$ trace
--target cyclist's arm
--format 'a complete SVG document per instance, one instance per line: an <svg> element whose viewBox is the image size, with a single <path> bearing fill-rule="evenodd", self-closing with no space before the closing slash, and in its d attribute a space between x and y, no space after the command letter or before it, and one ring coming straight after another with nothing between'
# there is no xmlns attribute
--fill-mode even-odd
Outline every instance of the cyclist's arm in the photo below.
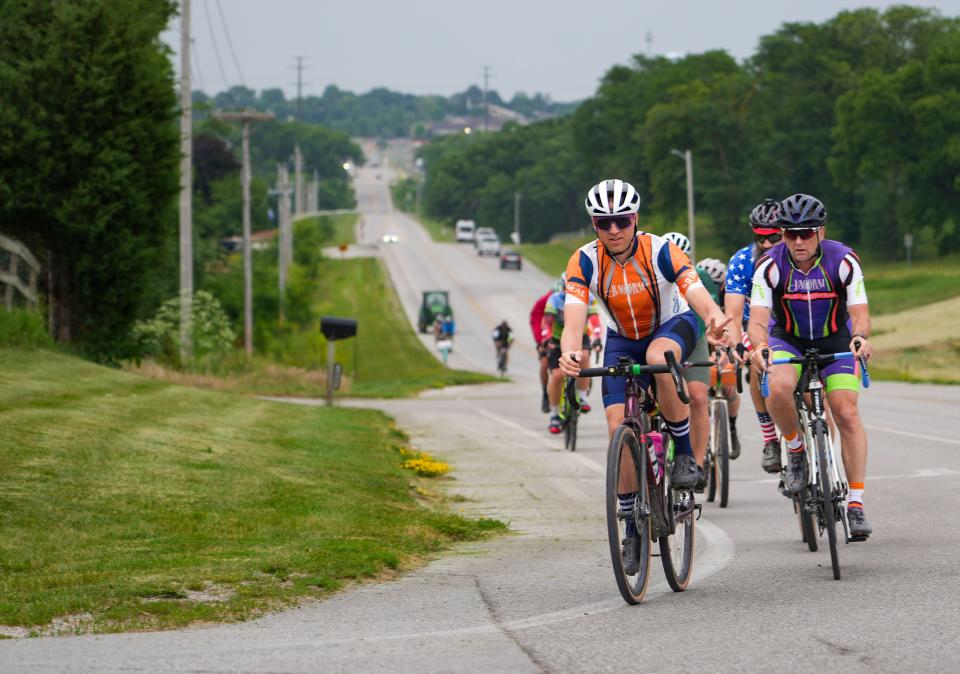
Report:
<svg viewBox="0 0 960 674"><path fill-rule="evenodd" d="M768 346L770 313L773 305L773 291L771 283L768 279L768 271L774 286L779 282L779 270L769 259L759 265L755 272L752 287L750 317L748 325L748 336L752 345L754 363L759 368L766 368L766 363L762 357L762 350Z"/></svg>
<svg viewBox="0 0 960 674"><path fill-rule="evenodd" d="M556 318L556 314L549 311L545 311L541 323L541 330L540 341L541 343L549 339L553 333L553 326Z"/></svg>
<svg viewBox="0 0 960 674"><path fill-rule="evenodd" d="M719 339L721 331L727 336L726 346L731 347L736 344L732 340L732 331L729 327L730 320L726 317L703 284L688 288L685 298L692 308L703 320L707 327L708 335L711 339ZM714 335L710 333L711 329L715 330Z"/></svg>
<svg viewBox="0 0 960 674"><path fill-rule="evenodd" d="M868 305L864 303L852 305L848 307L848 311L851 321L851 332L852 336L850 348L857 356L869 359L872 354L872 347L869 343L869 338L871 326ZM854 342L859 342L859 349L855 343Z"/></svg>
<svg viewBox="0 0 960 674"><path fill-rule="evenodd" d="M724 312L727 317L731 318L731 322L728 325L738 344L742 339L742 324L743 312L746 301L746 296L739 294L732 294L728 292L725 296L724 303Z"/></svg>
<svg viewBox="0 0 960 674"><path fill-rule="evenodd" d="M587 306L581 302L575 302L567 301L564 310L564 325L561 337L561 349L560 368L567 376L575 376L582 365L572 360L571 355L578 358L582 348L584 329L586 324Z"/></svg>

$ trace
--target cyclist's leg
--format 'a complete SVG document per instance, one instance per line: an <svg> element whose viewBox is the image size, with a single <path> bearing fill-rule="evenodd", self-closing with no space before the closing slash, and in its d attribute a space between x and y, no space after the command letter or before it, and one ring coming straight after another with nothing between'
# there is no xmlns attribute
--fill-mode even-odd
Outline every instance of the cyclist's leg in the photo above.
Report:
<svg viewBox="0 0 960 674"><path fill-rule="evenodd" d="M547 386L548 398L550 410L550 424L552 428L556 426L556 421L559 417L559 408L563 385L563 376L559 366L560 350L559 345L550 349L548 356L549 377ZM557 431L551 428L552 433Z"/></svg>
<svg viewBox="0 0 960 674"><path fill-rule="evenodd" d="M687 382L690 401L690 433L694 456L699 466L703 469L709 435L709 416L707 394L712 369L704 368L689 368L684 371L684 377ZM705 361L709 359L709 349L705 337L701 337L697 342L693 351L689 356L689 360L696 361Z"/></svg>
<svg viewBox="0 0 960 674"><path fill-rule="evenodd" d="M788 365L775 365L770 368L768 375L769 396L766 401L767 407L777 427L783 435L789 438L797 435L798 429L796 408L793 395L798 379L800 366ZM794 357L800 355L800 349L792 344L775 337L770 337L769 344L771 358ZM759 383L760 376L756 377Z"/></svg>

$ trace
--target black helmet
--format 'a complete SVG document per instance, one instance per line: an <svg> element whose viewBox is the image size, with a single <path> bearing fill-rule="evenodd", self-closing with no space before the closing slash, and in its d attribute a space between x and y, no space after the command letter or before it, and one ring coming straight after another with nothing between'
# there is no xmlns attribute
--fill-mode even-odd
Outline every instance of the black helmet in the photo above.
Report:
<svg viewBox="0 0 960 674"><path fill-rule="evenodd" d="M804 194L796 194L783 200L780 205L780 213L777 221L781 227L787 229L796 229L820 227L824 225L827 215L825 207L817 198Z"/></svg>
<svg viewBox="0 0 960 674"><path fill-rule="evenodd" d="M772 233L781 227L778 223L780 215L781 209L780 203L773 199L767 198L753 209L749 217L749 223L754 232L760 234L768 234Z"/></svg>

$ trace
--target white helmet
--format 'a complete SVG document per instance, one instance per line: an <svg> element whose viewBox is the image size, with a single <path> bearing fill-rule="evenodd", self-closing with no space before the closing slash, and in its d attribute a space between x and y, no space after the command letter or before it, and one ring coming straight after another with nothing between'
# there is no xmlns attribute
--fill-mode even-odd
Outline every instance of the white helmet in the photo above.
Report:
<svg viewBox="0 0 960 674"><path fill-rule="evenodd" d="M727 265L719 259L713 258L706 258L697 263L697 267L704 270L716 284L722 285L726 276Z"/></svg>
<svg viewBox="0 0 960 674"><path fill-rule="evenodd" d="M691 247L689 239L684 235L678 232L670 232L662 236L665 239L674 244L683 252L688 255L691 253Z"/></svg>
<svg viewBox="0 0 960 674"><path fill-rule="evenodd" d="M640 197L637 191L630 183L617 179L609 179L602 181L590 189L585 200L585 206L588 213L591 217L598 217L638 213Z"/></svg>

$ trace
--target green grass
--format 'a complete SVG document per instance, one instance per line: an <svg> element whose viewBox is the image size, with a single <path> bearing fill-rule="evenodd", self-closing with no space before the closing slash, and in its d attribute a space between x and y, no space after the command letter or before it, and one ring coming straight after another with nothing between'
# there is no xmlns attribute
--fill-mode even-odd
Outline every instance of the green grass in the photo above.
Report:
<svg viewBox="0 0 960 674"><path fill-rule="evenodd" d="M453 226L426 216L422 214L420 215L411 214L419 221L428 232L434 241L451 243L455 241L455 234Z"/></svg>
<svg viewBox="0 0 960 674"><path fill-rule="evenodd" d="M960 295L960 257L954 255L935 262L927 262L916 264L908 271L904 263L889 263L873 264L869 261L864 261L864 269L867 291L872 315L891 314Z"/></svg>
<svg viewBox="0 0 960 674"><path fill-rule="evenodd" d="M406 568L455 541L475 539L503 525L491 520L471 521L445 511L418 505L413 487L420 480L399 467L404 438L380 411L300 407L169 385L47 351L0 349L0 409L4 409L0 451L0 625L28 627L41 634L55 617L84 616L83 630L118 631L175 627L195 622L241 620L311 597L322 596L350 581Z"/></svg>
<svg viewBox="0 0 960 674"><path fill-rule="evenodd" d="M871 361L870 372L872 378L899 381L947 384L960 384L960 339L954 338L945 342L919 347L910 347L893 351L886 351Z"/></svg>
<svg viewBox="0 0 960 674"><path fill-rule="evenodd" d="M53 342L46 330L46 320L41 310L32 310L19 308L10 310L0 307L0 347L35 348L51 347Z"/></svg>
<svg viewBox="0 0 960 674"><path fill-rule="evenodd" d="M585 236L559 240L550 243L530 244L523 244L512 247L520 252L526 262L530 262L547 274L558 278L565 270L570 257L576 249L596 237Z"/></svg>

